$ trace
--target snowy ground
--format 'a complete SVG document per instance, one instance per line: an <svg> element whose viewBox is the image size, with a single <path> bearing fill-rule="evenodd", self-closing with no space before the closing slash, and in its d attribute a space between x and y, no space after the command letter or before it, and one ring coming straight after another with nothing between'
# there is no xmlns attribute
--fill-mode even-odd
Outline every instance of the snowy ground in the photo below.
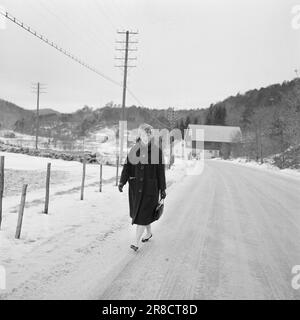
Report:
<svg viewBox="0 0 300 320"><path fill-rule="evenodd" d="M92 186L88 187L85 201L78 201L78 191L55 196L48 216L40 214L40 204L34 203L26 210L22 240L13 240L14 228L6 226L1 233L1 263L7 269L7 290L0 295L2 299L190 299L299 299L299 292L291 287L292 267L300 263L299 213L300 209L299 196L300 180L298 176L287 175L270 170L263 170L226 161L213 160L205 162L205 168L201 176L185 176L185 165L180 163L167 173L169 185L163 219L153 226L154 237L136 253L128 248L134 234L128 215L127 189L121 195L111 183L106 183L101 194Z"/></svg>
<svg viewBox="0 0 300 320"><path fill-rule="evenodd" d="M205 164L205 168L201 176L188 176L174 187L168 198L163 220L155 226L154 235L150 241L141 247L139 252L122 263L107 285L103 282L98 283L97 299L251 299L300 299L300 290L292 286L292 280L296 276L291 272L294 266L300 265L300 177L276 173L271 170L263 170L226 161L208 160Z"/></svg>
<svg viewBox="0 0 300 320"><path fill-rule="evenodd" d="M5 155L5 167L11 180L7 181L9 190L3 200L3 219L0 234L0 264L6 268L7 274L7 288L5 292L0 291L0 298L32 298L37 287L54 285L51 281L76 270L76 265L94 250L102 250L101 244L109 237L119 230L128 230L130 223L128 212L127 189L120 195L115 186L115 167L103 166L104 185L102 194L99 191L99 166L93 165L87 165L87 175L84 201L79 201L82 167L82 163L51 159L52 170L58 174L52 178L49 212L48 216L42 213L44 200L44 187L39 184L49 159L9 153L0 153L0 155ZM14 236L17 219L17 214L20 195L18 191L20 182L28 183L29 185L22 230L21 239L15 241ZM182 179L185 173L185 168L183 162L177 161L176 165L167 171L168 190L174 182ZM72 289L76 297L76 290Z"/></svg>
<svg viewBox="0 0 300 320"><path fill-rule="evenodd" d="M9 196L19 194L24 183L28 183L28 194L36 194L32 191L40 191L45 188L47 163L51 162L51 185L53 190L61 191L73 187L80 185L82 173L82 164L76 161L66 161L58 159L52 159L12 153L0 152L0 156L5 156L5 196ZM88 183L96 181L99 181L99 165L91 164L87 164L86 176L86 180ZM109 166L103 166L103 176L105 179L110 178L115 174L116 168Z"/></svg>
<svg viewBox="0 0 300 320"><path fill-rule="evenodd" d="M3 227L0 233L0 262L7 270L7 289L0 292L0 299L210 299L300 299L299 292L291 287L292 267L300 264L299 198L300 186L300 176L266 168L229 161L207 160L201 176L186 176L186 163L178 161L172 169L167 171L168 186L165 212L161 220L153 225L154 237L136 253L128 247L134 237L134 229L131 225L128 213L127 185L123 193L119 193L114 185L114 168L108 168L102 194L98 192L97 178L92 177L86 189L84 202L79 200L79 184L69 182L63 187L58 184L52 187L49 215L42 214L44 190L31 191L25 212L21 240L14 239L19 197L5 197ZM52 163L63 172L70 171L69 165L80 170L80 164L57 160ZM44 168L48 159L32 158L35 168ZM7 159L7 166L17 171L20 159ZM24 162L32 169L31 163L24 157ZM90 166L91 177L94 169Z"/></svg>
<svg viewBox="0 0 300 320"><path fill-rule="evenodd" d="M276 166L272 165L268 160L261 164L253 160L248 160L244 158L238 158L225 160L218 158L213 159L219 161L231 162L235 164L243 165L249 167L256 168L269 171L273 171L276 174L281 174L293 176L299 176L300 178L300 170L292 169L280 169Z"/></svg>

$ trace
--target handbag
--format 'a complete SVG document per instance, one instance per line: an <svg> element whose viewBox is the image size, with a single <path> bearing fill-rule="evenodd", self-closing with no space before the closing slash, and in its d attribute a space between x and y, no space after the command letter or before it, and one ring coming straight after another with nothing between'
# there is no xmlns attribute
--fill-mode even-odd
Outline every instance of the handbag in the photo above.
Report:
<svg viewBox="0 0 300 320"><path fill-rule="evenodd" d="M164 199L161 199L157 205L154 212L154 220L159 220L163 213L164 209Z"/></svg>

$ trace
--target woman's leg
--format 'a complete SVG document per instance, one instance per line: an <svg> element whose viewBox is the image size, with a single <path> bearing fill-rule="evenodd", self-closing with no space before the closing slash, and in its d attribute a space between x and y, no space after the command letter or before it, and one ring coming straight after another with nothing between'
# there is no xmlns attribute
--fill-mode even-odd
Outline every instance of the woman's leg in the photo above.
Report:
<svg viewBox="0 0 300 320"><path fill-rule="evenodd" d="M136 244L135 244L138 248L139 244L139 243L143 233L144 233L145 229L145 226L143 225L137 225L136 230Z"/></svg>
<svg viewBox="0 0 300 320"><path fill-rule="evenodd" d="M142 240L150 238L150 237L152 234L151 228L151 224L147 225L146 226L146 231L147 229L146 235Z"/></svg>
<svg viewBox="0 0 300 320"><path fill-rule="evenodd" d="M150 224L146 226L147 234L146 233L146 237L147 239L150 235L151 236L152 233L151 228L151 224Z"/></svg>

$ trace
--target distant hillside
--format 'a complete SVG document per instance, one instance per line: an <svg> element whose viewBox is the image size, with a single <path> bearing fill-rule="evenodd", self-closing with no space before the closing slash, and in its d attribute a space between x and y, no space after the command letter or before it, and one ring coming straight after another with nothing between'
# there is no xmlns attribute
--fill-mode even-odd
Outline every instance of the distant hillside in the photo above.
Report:
<svg viewBox="0 0 300 320"><path fill-rule="evenodd" d="M279 153L284 154L286 149L300 145L300 79L298 78L291 81L285 81L281 84L276 84L263 88L250 90L243 94L237 94L213 105L207 110L206 124L215 124L239 126L241 127L244 139L244 144L238 155L242 155L251 158L262 159L267 156ZM284 157L282 157L282 167L284 167ZM299 148L296 148L297 152L299 152Z"/></svg>
<svg viewBox="0 0 300 320"><path fill-rule="evenodd" d="M105 107L94 109L87 106L72 113L64 114L50 108L40 109L40 135L60 139L75 139L80 136L85 136L99 128L116 126L121 118L121 107L110 102ZM186 122L186 118L190 118L198 123L203 123L205 120L205 109L192 109L174 110L173 118L169 116L169 109L151 109L143 107L131 106L126 108L126 117L129 129L137 128L141 123L145 122L150 124L155 128L170 128L180 121ZM21 133L31 134L35 134L35 120L36 110L27 110L9 102L0 99L0 124L2 128L14 130Z"/></svg>
<svg viewBox="0 0 300 320"><path fill-rule="evenodd" d="M85 136L100 128L117 126L121 118L122 108L109 102L105 107L96 109L86 106L72 113L64 114L51 109L40 109L40 135L43 136L56 139L70 140ZM170 128L174 123L168 117L168 111L163 109L150 109L142 107L132 106L126 108L125 113L127 121L128 129L137 128L141 123L145 122L150 124L155 128ZM27 110L17 107L20 112L10 117L10 122L6 123L5 127L21 133L31 134L35 134L35 118L36 112L33 110ZM188 110L176 111L176 119L184 118L191 112ZM12 113L12 108L0 109L0 114L6 117Z"/></svg>
<svg viewBox="0 0 300 320"><path fill-rule="evenodd" d="M48 115L59 114L61 113L57 111L50 108L44 108L39 110L39 113L42 117L44 114L44 116ZM35 115L36 111L36 110L29 110L32 111Z"/></svg>
<svg viewBox="0 0 300 320"><path fill-rule="evenodd" d="M243 144L234 150L233 155L258 159L262 159L271 155L280 154L284 155L285 150L291 147L298 152L300 143L300 78L290 81L286 81L281 84L276 84L263 88L250 90L242 94L231 96L220 102L213 104L207 109L185 109L172 111L171 109L152 109L134 106L126 107L126 117L129 130L137 127L144 122L151 124L155 128L170 128L174 126L184 131L189 123L238 126L242 128ZM73 140L81 137L85 137L101 128L117 126L121 115L121 108L112 102L101 108L94 109L88 106L68 114L60 113L52 109L45 109L40 111L40 135L56 140ZM19 132L33 135L35 131L35 111L23 109L11 103L0 100L0 121L2 128L9 128ZM285 161L282 156L283 167Z"/></svg>
<svg viewBox="0 0 300 320"><path fill-rule="evenodd" d="M15 128L16 123L23 120L27 122L32 122L34 121L34 117L36 113L36 110L28 110L20 107L10 102L0 99L0 128L5 129L9 129L14 130ZM40 116L57 115L61 114L59 112L49 108L44 108L46 109L40 109L39 112Z"/></svg>
<svg viewBox="0 0 300 320"><path fill-rule="evenodd" d="M16 121L24 119L24 120L29 121L33 118L33 114L30 110L26 110L10 102L3 100L0 99L0 128L9 129L13 129L14 125L15 125Z"/></svg>

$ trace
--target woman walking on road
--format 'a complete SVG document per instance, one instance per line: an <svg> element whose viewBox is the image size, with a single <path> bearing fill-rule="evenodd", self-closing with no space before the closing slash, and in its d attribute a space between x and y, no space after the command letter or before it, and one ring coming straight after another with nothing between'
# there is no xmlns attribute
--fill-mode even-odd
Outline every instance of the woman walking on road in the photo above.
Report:
<svg viewBox="0 0 300 320"><path fill-rule="evenodd" d="M162 200L166 197L166 185L164 159L162 150L153 138L152 131L152 125L144 124L139 127L138 136L136 143L129 152L121 174L119 185L119 191L122 192L127 180L129 184L129 200L130 216L132 219L132 224L137 224L135 244L130 247L137 252L139 246L140 240L146 229L146 235L141 242L146 242L152 237L151 224L154 220L154 213L159 201L159 195Z"/></svg>

